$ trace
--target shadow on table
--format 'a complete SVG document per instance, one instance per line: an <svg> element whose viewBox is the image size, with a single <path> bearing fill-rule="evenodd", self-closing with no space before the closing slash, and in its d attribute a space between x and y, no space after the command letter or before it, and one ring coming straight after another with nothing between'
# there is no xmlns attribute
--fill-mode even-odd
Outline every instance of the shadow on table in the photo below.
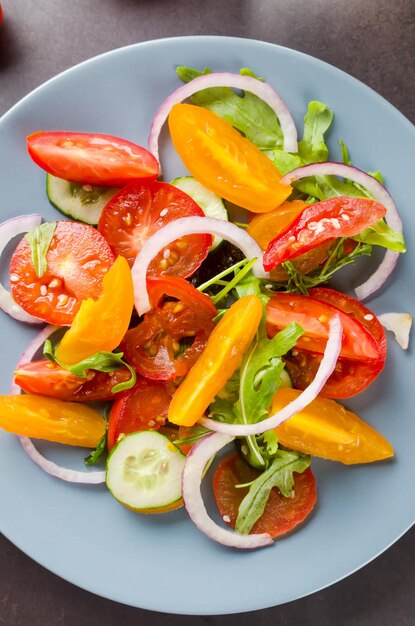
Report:
<svg viewBox="0 0 415 626"><path fill-rule="evenodd" d="M17 44L17 39L15 38L13 29L9 22L5 21L0 28L0 72L6 69L18 58L19 54Z"/></svg>

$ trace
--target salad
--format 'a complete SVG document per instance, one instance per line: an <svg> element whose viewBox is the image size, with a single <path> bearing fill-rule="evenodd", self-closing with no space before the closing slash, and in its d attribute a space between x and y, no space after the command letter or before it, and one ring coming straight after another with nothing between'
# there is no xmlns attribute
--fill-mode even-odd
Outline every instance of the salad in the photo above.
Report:
<svg viewBox="0 0 415 626"><path fill-rule="evenodd" d="M383 436L338 402L365 391L383 370L387 353L384 327L393 331L403 348L407 348L412 317L392 311L378 317L361 302L383 287L405 247L399 213L378 172L365 173L352 165L346 144L341 141L342 163L330 161L325 138L334 114L323 102L309 102L301 141L288 108L271 86L246 68L239 75L180 67L176 71L183 84L158 108L150 132L148 149L114 136L71 132L35 132L26 139L30 158L46 172L47 199L64 215L53 222L43 222L39 214L21 216L0 225L0 246L2 251L15 236L22 235L10 261L10 288L0 285L0 307L20 323L46 324L17 363L10 395L0 397L0 427L19 436L25 452L46 472L66 481L105 485L118 502L137 513L159 514L185 506L193 522L204 534L226 546L245 549L266 546L304 522L317 502L317 488L311 465L313 456L347 464L381 461L393 457L393 447ZM387 250L376 272L356 289L357 299L326 286L331 277L347 265L364 262L375 246ZM32 437L91 449L84 472L65 469L44 458L32 443ZM176 151L191 175L163 182L158 138L166 122ZM206 512L199 487L213 459L226 447L213 475L213 491L224 525L217 524ZM106 460L105 471L90 468Z"/></svg>

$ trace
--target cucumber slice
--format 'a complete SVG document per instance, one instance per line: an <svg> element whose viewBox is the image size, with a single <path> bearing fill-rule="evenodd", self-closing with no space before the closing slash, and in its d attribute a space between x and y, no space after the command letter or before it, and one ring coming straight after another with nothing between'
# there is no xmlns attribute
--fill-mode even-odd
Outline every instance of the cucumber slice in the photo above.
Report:
<svg viewBox="0 0 415 626"><path fill-rule="evenodd" d="M74 183L61 179L47 173L46 182L46 193L51 204L63 214L75 220L83 222L92 225L97 225L102 212L106 204L119 189L100 186L85 185Z"/></svg>
<svg viewBox="0 0 415 626"><path fill-rule="evenodd" d="M223 220L228 221L228 213L222 198L209 190L193 177L191 176L183 176L174 179L171 184L177 187L189 195L201 208L207 217L210 217ZM211 249L211 250L215 249L223 240L215 235Z"/></svg>
<svg viewBox="0 0 415 626"><path fill-rule="evenodd" d="M280 388L292 388L293 386L291 378L289 374L286 369L283 369L280 375Z"/></svg>
<svg viewBox="0 0 415 626"><path fill-rule="evenodd" d="M123 437L113 449L110 454L107 461L106 482L108 488L114 497L122 504L128 508L138 512L150 513L160 509L164 510L175 508L174 504L181 500L181 475L186 458L179 449L175 447L167 437L156 431L141 431Z"/></svg>

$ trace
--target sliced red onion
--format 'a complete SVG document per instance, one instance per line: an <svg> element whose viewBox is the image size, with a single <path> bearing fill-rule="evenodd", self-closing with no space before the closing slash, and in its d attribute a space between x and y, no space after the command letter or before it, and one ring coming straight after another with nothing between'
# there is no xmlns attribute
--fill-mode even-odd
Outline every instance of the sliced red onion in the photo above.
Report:
<svg viewBox="0 0 415 626"><path fill-rule="evenodd" d="M33 229L41 223L42 217L37 214L31 214L17 217L6 221L0 224L0 257L9 242L17 235L26 233ZM43 321L26 313L13 299L10 292L0 283L0 308L10 316L18 321L33 324L42 324Z"/></svg>
<svg viewBox="0 0 415 626"><path fill-rule="evenodd" d="M243 436L258 435L275 428L297 413L302 410L316 398L335 368L342 344L342 326L340 318L336 313L329 321L329 336L323 357L315 377L308 387L295 399L278 412L266 419L256 423L247 425L223 423L209 418L200 418L199 423L210 430L227 435L236 437Z"/></svg>
<svg viewBox="0 0 415 626"><path fill-rule="evenodd" d="M217 525L209 516L204 505L200 489L204 470L209 460L220 450L231 442L235 437L217 433L208 435L193 446L185 462L182 477L182 493L185 506L190 517L199 530L209 537L225 546L243 549L253 549L272 544L273 541L269 534L257 534L245 535L229 530Z"/></svg>
<svg viewBox="0 0 415 626"><path fill-rule="evenodd" d="M146 276L149 265L153 258L166 246L181 237L196 234L209 234L218 236L230 242L239 248L249 260L258 258L253 268L255 275L262 278L268 278L269 274L264 271L262 262L263 252L255 240L244 230L230 222L213 218L196 216L192 216L174 220L158 230L147 240L136 258L132 270L135 298L135 305L139 316L151 309L146 284Z"/></svg>
<svg viewBox="0 0 415 626"><path fill-rule="evenodd" d="M379 202L386 208L386 214L385 219L391 228L398 232L402 232L402 223L396 206L391 196L383 185L372 176L361 170L355 167L340 163L328 162L323 163L316 163L295 169L285 175L281 180L281 184L290 184L305 177L312 176L333 175L349 179L362 186ZM360 300L364 300L380 289L392 272L397 262L399 254L387 249L383 260L375 272L368 278L366 282L355 288L355 292Z"/></svg>
<svg viewBox="0 0 415 626"><path fill-rule="evenodd" d="M409 337L413 319L411 315L407 313L390 312L377 316L382 325L389 331L393 332L396 340L403 350L407 350L409 343Z"/></svg>
<svg viewBox="0 0 415 626"><path fill-rule="evenodd" d="M286 105L281 98L270 85L252 77L231 73L210 73L196 78L174 91L162 104L157 111L152 123L148 142L150 150L159 161L158 139L162 128L168 117L173 106L192 96L197 92L208 88L227 87L238 89L253 93L267 103L277 116L284 136L284 151L289 152L298 152L297 131L293 119Z"/></svg>
<svg viewBox="0 0 415 626"><path fill-rule="evenodd" d="M68 482L87 484L100 484L105 482L105 471L87 472L89 471L79 471L62 467L42 456L36 448L30 438L23 436L17 436L24 450L31 460L42 468L47 473L55 477ZM34 338L20 358L16 367L17 370L23 363L31 361L46 339L59 329L57 326L48 325ZM19 386L13 381L10 390L11 395L18 395L21 391Z"/></svg>

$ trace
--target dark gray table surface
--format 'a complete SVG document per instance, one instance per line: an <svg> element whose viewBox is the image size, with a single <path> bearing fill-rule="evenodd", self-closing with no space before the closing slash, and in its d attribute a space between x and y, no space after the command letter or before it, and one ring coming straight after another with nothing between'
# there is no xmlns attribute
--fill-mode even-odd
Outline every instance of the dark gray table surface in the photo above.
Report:
<svg viewBox="0 0 415 626"><path fill-rule="evenodd" d="M409 0L248 0L4 0L4 23L0 31L0 114L45 80L76 63L102 52L128 44L163 37L200 34L237 36L269 41L305 52L335 65L371 86L414 122L415 114L415 1ZM185 617L155 613L124 606L93 595L58 578L28 558L0 535L0 626L98 626L147 624L153 626L196 626L204 624L236 626L292 625L347 626L400 626L415 624L415 597L413 590L415 567L415 531L411 530L383 555L358 572L324 591L280 607L241 615L210 617Z"/></svg>

